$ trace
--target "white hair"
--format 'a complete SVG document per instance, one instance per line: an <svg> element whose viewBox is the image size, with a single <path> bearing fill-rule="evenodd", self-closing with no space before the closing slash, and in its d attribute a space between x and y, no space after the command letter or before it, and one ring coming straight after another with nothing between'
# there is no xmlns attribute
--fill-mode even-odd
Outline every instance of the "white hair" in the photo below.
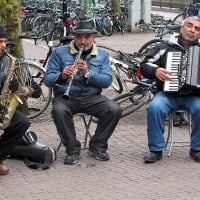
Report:
<svg viewBox="0 0 200 200"><path fill-rule="evenodd" d="M183 27L189 19L191 19L196 20L200 22L200 18L199 20L198 16L189 16L191 17L187 17L187 18L183 20L182 25Z"/></svg>

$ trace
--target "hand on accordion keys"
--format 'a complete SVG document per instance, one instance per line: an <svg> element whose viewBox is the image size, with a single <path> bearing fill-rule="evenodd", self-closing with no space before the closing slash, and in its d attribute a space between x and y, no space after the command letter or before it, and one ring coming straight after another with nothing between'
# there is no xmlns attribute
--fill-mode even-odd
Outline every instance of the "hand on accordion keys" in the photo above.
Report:
<svg viewBox="0 0 200 200"><path fill-rule="evenodd" d="M171 72L163 68L157 68L156 72L156 76L159 80L164 81L169 81L171 78Z"/></svg>

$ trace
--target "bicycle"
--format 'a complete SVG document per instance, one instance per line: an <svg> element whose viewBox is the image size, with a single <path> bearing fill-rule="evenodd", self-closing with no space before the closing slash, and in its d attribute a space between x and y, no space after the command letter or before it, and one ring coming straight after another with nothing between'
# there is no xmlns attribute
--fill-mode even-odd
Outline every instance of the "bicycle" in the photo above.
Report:
<svg viewBox="0 0 200 200"><path fill-rule="evenodd" d="M173 24L181 24L184 19L190 16L196 16L200 17L200 3L189 3L188 5L187 3L182 13L180 13L172 20Z"/></svg>
<svg viewBox="0 0 200 200"><path fill-rule="evenodd" d="M119 51L119 54L123 57L122 61L113 60L117 69L119 73L118 76L119 76L123 86L124 87L126 91L120 95L113 99L114 101L120 105L123 111L121 116L122 118L127 116L136 111L146 104L150 102L156 89L154 80L152 80L146 79L141 76L140 69L139 65L141 61L140 55L138 54L133 55ZM126 75L127 78L122 77L122 73ZM128 62L128 64L124 63L124 61ZM130 82L131 86L127 84Z"/></svg>
<svg viewBox="0 0 200 200"><path fill-rule="evenodd" d="M42 40L46 40L45 41L48 45L48 42L52 39L53 35L55 35L54 31L60 28L60 24L62 24L62 20L56 11L54 11L51 9L46 9L47 14L40 15L33 19L32 28L31 32L27 33L21 35L20 38L33 39L34 39L35 43L35 45L39 44Z"/></svg>
<svg viewBox="0 0 200 200"><path fill-rule="evenodd" d="M97 45L101 48L108 52L110 56L111 65L113 73L115 73L115 81L114 79L111 85L114 89L117 92L121 94L125 87L128 92L128 90L127 85L123 84L124 81L119 72L118 67L115 66L116 63L120 64L124 66L124 68L129 68L129 65L134 65L135 67L135 75L139 78L141 79L142 78L139 67L139 64L150 51L159 43L165 41L162 39L154 39L147 42L139 48L138 52L134 52L133 54L127 53L120 51L114 49L104 45Z"/></svg>
<svg viewBox="0 0 200 200"><path fill-rule="evenodd" d="M101 8L94 8L91 15L85 16L85 20L88 21L92 21L95 27L95 28L98 32L98 36L101 36L102 34L107 36L111 36L113 33L113 23L106 9L99 7Z"/></svg>
<svg viewBox="0 0 200 200"><path fill-rule="evenodd" d="M158 38L162 39L164 35L168 34L172 34L176 32L179 32L180 26L180 24L174 24L171 23L167 24L138 24L137 27L140 28L141 33L144 30L150 30L154 32L155 32L155 37L160 37Z"/></svg>
<svg viewBox="0 0 200 200"><path fill-rule="evenodd" d="M120 95L113 99L116 102L121 106L123 111L121 116L122 118L134 112L140 108L145 104L150 101L154 87L154 81L152 80L144 79L141 75L139 65L143 58L142 54L138 53L129 54L121 51L117 51L109 47L101 45L98 45L110 54L110 58L111 64L115 70L114 69L117 79L117 81L112 83L112 87L119 93L121 93ZM92 120L95 121L95 119Z"/></svg>
<svg viewBox="0 0 200 200"><path fill-rule="evenodd" d="M111 19L113 23L113 30L116 30L117 32L121 32L121 34L125 34L123 33L128 32L128 23L127 8L127 4L126 6L124 2L123 2L121 6L120 7L121 12L116 14L113 13L112 9L109 5L109 4L108 2L105 6L107 10L108 14Z"/></svg>

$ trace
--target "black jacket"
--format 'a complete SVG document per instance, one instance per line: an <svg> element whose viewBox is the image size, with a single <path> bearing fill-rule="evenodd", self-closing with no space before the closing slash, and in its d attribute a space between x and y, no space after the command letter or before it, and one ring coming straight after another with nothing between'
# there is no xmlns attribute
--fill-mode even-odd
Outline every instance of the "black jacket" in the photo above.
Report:
<svg viewBox="0 0 200 200"><path fill-rule="evenodd" d="M156 82L156 86L158 91L162 91L163 90L164 82L163 82L156 78L155 74L158 67L161 67L166 68L167 58L167 53L170 52L175 52L180 51L183 53L187 50L181 43L180 37L182 37L178 34L174 34L169 40L159 44L154 48L152 50L150 53L144 60L140 65L141 72L143 76L149 79L154 79ZM185 93L192 95L196 95L200 96L200 89L198 89L195 87L185 86L181 89L188 92ZM191 46L198 45L199 45L199 41L197 40L191 44ZM183 91L179 91L181 92L174 92L177 93L183 93Z"/></svg>

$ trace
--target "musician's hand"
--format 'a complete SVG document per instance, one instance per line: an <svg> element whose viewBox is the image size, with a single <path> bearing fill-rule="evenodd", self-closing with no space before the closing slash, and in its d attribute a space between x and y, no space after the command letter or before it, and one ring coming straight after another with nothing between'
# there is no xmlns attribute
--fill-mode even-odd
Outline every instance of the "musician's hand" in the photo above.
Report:
<svg viewBox="0 0 200 200"><path fill-rule="evenodd" d="M62 73L62 80L65 80L70 77L74 75L75 75L76 71L75 67L73 66L68 66L66 67L65 67Z"/></svg>
<svg viewBox="0 0 200 200"><path fill-rule="evenodd" d="M165 81L169 81L171 78L171 72L163 68L157 68L156 73L157 74L155 74L158 79L164 82Z"/></svg>
<svg viewBox="0 0 200 200"><path fill-rule="evenodd" d="M9 89L13 92L16 92L19 87L19 84L17 78L14 77L11 81L9 85Z"/></svg>
<svg viewBox="0 0 200 200"><path fill-rule="evenodd" d="M76 63L75 64L76 69L79 69L84 76L88 71L87 63L83 60L81 59L77 59Z"/></svg>

